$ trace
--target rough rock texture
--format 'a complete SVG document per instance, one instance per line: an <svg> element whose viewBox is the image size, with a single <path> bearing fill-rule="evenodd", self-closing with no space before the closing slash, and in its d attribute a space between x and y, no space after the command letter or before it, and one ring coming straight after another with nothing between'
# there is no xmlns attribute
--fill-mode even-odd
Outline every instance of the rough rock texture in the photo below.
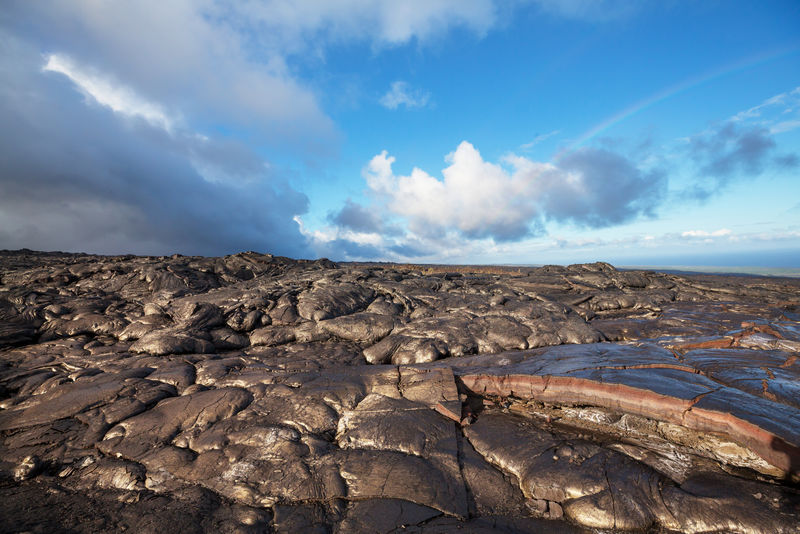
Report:
<svg viewBox="0 0 800 534"><path fill-rule="evenodd" d="M252 253L223 257L110 257L20 251L0 253L0 532L452 532L800 532L800 280L623 272L605 264L523 269L439 268L301 261Z"/></svg>

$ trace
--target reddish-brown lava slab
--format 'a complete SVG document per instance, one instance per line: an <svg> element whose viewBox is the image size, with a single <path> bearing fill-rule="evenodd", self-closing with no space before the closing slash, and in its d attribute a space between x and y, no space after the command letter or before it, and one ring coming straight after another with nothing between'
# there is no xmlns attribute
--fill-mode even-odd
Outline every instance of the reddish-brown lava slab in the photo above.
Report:
<svg viewBox="0 0 800 534"><path fill-rule="evenodd" d="M747 393L711 379L689 365L677 365L660 348L597 344L589 346L567 346L559 347L509 366L456 372L463 386L474 394L518 398L556 404L591 405L681 425L696 431L721 433L750 448L765 460L790 475L800 475L800 410L792 406Z"/></svg>

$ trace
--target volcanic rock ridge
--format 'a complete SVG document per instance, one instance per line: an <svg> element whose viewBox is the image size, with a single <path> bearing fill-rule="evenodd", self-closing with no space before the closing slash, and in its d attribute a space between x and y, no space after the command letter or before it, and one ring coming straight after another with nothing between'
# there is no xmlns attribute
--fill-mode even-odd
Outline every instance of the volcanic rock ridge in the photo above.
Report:
<svg viewBox="0 0 800 534"><path fill-rule="evenodd" d="M111 257L26 251L0 251L0 532L453 532L683 532L800 533L800 280L620 271L605 263L529 268L442 267L302 261L250 252L223 257Z"/></svg>

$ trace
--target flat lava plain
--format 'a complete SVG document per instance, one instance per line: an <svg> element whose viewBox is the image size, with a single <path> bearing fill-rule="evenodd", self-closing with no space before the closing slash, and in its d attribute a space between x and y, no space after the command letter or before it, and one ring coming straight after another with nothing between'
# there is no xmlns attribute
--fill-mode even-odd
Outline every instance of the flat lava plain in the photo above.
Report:
<svg viewBox="0 0 800 534"><path fill-rule="evenodd" d="M603 263L535 268L437 267L304 261L248 252L224 257L115 257L24 251L0 251L0 532L453 532L687 532L800 533L800 279L623 272Z"/></svg>

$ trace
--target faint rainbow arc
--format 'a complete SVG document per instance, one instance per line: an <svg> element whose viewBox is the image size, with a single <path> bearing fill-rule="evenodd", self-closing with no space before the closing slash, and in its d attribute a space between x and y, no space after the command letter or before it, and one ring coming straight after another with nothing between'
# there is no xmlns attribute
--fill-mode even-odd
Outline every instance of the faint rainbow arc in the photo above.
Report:
<svg viewBox="0 0 800 534"><path fill-rule="evenodd" d="M666 88L646 98L635 103L596 125L584 133L567 147L559 151L552 159L556 160L578 149L585 143L604 131L623 121L638 112L674 95L719 77L741 70L753 67L785 55L789 55L800 50L800 43L796 43L790 46L753 55L702 74L687 79Z"/></svg>

